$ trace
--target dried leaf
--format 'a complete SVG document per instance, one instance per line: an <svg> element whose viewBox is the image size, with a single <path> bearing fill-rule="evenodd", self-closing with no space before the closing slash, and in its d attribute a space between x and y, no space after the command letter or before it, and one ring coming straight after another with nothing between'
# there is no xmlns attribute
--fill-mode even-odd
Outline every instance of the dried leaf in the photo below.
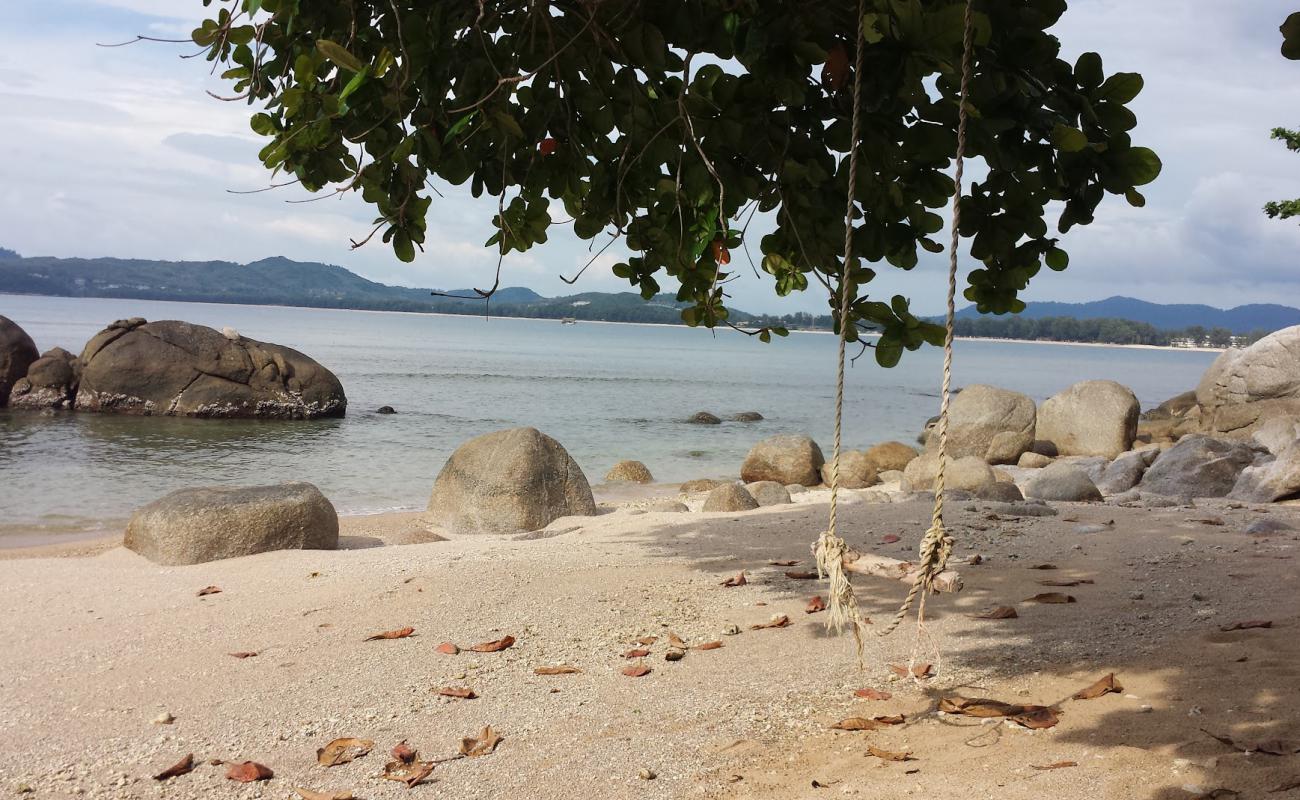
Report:
<svg viewBox="0 0 1300 800"><path fill-rule="evenodd" d="M197 592L197 596L200 597L221 593L222 589L219 587L214 585L210 585L203 588Z"/></svg>
<svg viewBox="0 0 1300 800"><path fill-rule="evenodd" d="M1030 566L1029 569L1038 570L1055 570L1059 568L1056 565L1048 563L1043 563L1045 564L1041 564Z"/></svg>
<svg viewBox="0 0 1300 800"><path fill-rule="evenodd" d="M1078 766L1077 762L1071 761L1063 761L1045 765L1031 765L1031 768L1043 771L1074 767Z"/></svg>
<svg viewBox="0 0 1300 800"><path fill-rule="evenodd" d="M353 794L347 791L330 793L317 791L301 787L295 787L294 790L303 800L354 800Z"/></svg>
<svg viewBox="0 0 1300 800"><path fill-rule="evenodd" d="M1074 694L1073 698L1079 700L1095 699L1109 693L1118 693L1123 691L1123 686L1117 681L1114 673L1109 673L1088 687Z"/></svg>
<svg viewBox="0 0 1300 800"><path fill-rule="evenodd" d="M913 760L910 752L898 752L885 750L869 745L867 749L869 754L883 760L897 762L903 762Z"/></svg>
<svg viewBox="0 0 1300 800"><path fill-rule="evenodd" d="M231 656L238 659L245 659L255 657L258 655L258 651L241 651L239 652L234 652L228 654Z"/></svg>
<svg viewBox="0 0 1300 800"><path fill-rule="evenodd" d="M986 698L967 698L955 695L941 698L938 708L939 712L982 718L989 718L1010 716L1024 712L1026 707Z"/></svg>
<svg viewBox="0 0 1300 800"><path fill-rule="evenodd" d="M556 665L552 666L544 666L535 668L534 673L538 675L548 675L577 674L582 672L576 667L568 665Z"/></svg>
<svg viewBox="0 0 1300 800"><path fill-rule="evenodd" d="M826 607L825 603L821 596L817 595L809 600L805 609L805 613L809 614L824 611Z"/></svg>
<svg viewBox="0 0 1300 800"><path fill-rule="evenodd" d="M458 655L461 649L455 644L451 642L441 642L435 649L438 653L450 655Z"/></svg>
<svg viewBox="0 0 1300 800"><path fill-rule="evenodd" d="M1075 603L1077 599L1072 596L1057 592L1050 592L1046 593L1042 593L1026 599L1022 602L1034 602L1046 604L1060 604Z"/></svg>
<svg viewBox="0 0 1300 800"><path fill-rule="evenodd" d="M471 651L483 653L499 652L511 647L516 641L514 637L509 635L499 640L477 644L469 648Z"/></svg>
<svg viewBox="0 0 1300 800"><path fill-rule="evenodd" d="M1081 585L1088 585L1096 583L1091 579L1079 579L1075 580L1041 580L1036 582L1040 585L1050 587L1075 587Z"/></svg>
<svg viewBox="0 0 1300 800"><path fill-rule="evenodd" d="M737 575L725 580L720 584L724 587L737 587L746 585L748 583L744 571L742 571Z"/></svg>
<svg viewBox="0 0 1300 800"><path fill-rule="evenodd" d="M801 563L799 560L791 560L787 561L769 561L768 563L773 566L788 567L797 565Z"/></svg>
<svg viewBox="0 0 1300 800"><path fill-rule="evenodd" d="M771 628L782 628L791 625L788 615L778 614L772 617L768 622L759 624L751 625L751 630L755 630Z"/></svg>
<svg viewBox="0 0 1300 800"><path fill-rule="evenodd" d="M667 637L670 646L683 650L687 648L686 644L677 634L670 632Z"/></svg>
<svg viewBox="0 0 1300 800"><path fill-rule="evenodd" d="M650 673L652 670L648 665L643 662L638 662L621 670L622 674L629 677L641 677Z"/></svg>
<svg viewBox="0 0 1300 800"><path fill-rule="evenodd" d="M1018 613L1014 607L1008 606L999 606L979 614L971 615L971 618L982 620L996 620L1013 619L1018 618Z"/></svg>
<svg viewBox="0 0 1300 800"><path fill-rule="evenodd" d="M693 647L692 649L701 650L714 650L723 647L723 643L720 641L710 641Z"/></svg>
<svg viewBox="0 0 1300 800"><path fill-rule="evenodd" d="M658 640L658 636L645 636L636 640L637 643L646 646L652 645Z"/></svg>
<svg viewBox="0 0 1300 800"><path fill-rule="evenodd" d="M399 761L387 762L380 777L404 783L408 788L412 788L430 775L434 770L435 762L424 762L413 760L409 762Z"/></svg>
<svg viewBox="0 0 1300 800"><path fill-rule="evenodd" d="M919 678L925 678L932 677L933 673L933 665L929 663L921 663L913 666L910 673L907 667L902 665L890 664L889 669L893 672L901 677L909 677L909 673L912 677Z"/></svg>
<svg viewBox="0 0 1300 800"><path fill-rule="evenodd" d="M492 753L502 738L490 726L486 726L477 737L466 737L462 739L460 747L460 754L470 757L479 757Z"/></svg>
<svg viewBox="0 0 1300 800"><path fill-rule="evenodd" d="M478 696L473 689L466 687L461 688L453 687L444 687L437 689L437 695L461 699L476 699Z"/></svg>
<svg viewBox="0 0 1300 800"><path fill-rule="evenodd" d="M1059 720L1054 710L1048 707L1034 706L1025 706L1025 712L1011 717L1011 720L1027 728L1034 729L1043 729L1050 728L1058 724Z"/></svg>
<svg viewBox="0 0 1300 800"><path fill-rule="evenodd" d="M153 775L154 780L161 781L187 774L193 770L194 766L194 758L192 753L186 755L175 764L159 773Z"/></svg>
<svg viewBox="0 0 1300 800"><path fill-rule="evenodd" d="M865 731L876 730L880 728L881 724L869 719L861 717L851 717L841 720L831 725L830 729L850 731Z"/></svg>
<svg viewBox="0 0 1300 800"><path fill-rule="evenodd" d="M892 693L877 690L870 688L863 688L855 691L853 696L870 700L888 700L892 698Z"/></svg>
<svg viewBox="0 0 1300 800"><path fill-rule="evenodd" d="M905 715L899 714L897 715L886 715L876 716L871 719L876 722L887 725L897 725L905 722Z"/></svg>
<svg viewBox="0 0 1300 800"><path fill-rule="evenodd" d="M382 632L365 638L364 641L383 640L407 638L413 634L415 629L409 626L400 629Z"/></svg>
<svg viewBox="0 0 1300 800"><path fill-rule="evenodd" d="M883 536L881 540L881 544L889 544L896 543L901 541L901 537L897 535L893 534L888 534Z"/></svg>
<svg viewBox="0 0 1300 800"><path fill-rule="evenodd" d="M257 762L247 761L237 764L231 764L226 775L227 779L243 783L267 780L274 776L273 770Z"/></svg>
<svg viewBox="0 0 1300 800"><path fill-rule="evenodd" d="M409 746L406 740L401 740L390 752L392 757L400 762L409 764L418 758L418 752Z"/></svg>
<svg viewBox="0 0 1300 800"><path fill-rule="evenodd" d="M1220 630L1226 632L1239 630L1256 629L1264 629L1272 627L1272 620L1247 620L1220 627Z"/></svg>
<svg viewBox="0 0 1300 800"><path fill-rule="evenodd" d="M632 649L623 654L623 658L643 658L650 655L650 651L645 649Z"/></svg>
<svg viewBox="0 0 1300 800"><path fill-rule="evenodd" d="M803 580L811 579L815 579L819 577L817 572L786 571L784 574L787 578Z"/></svg>
<svg viewBox="0 0 1300 800"><path fill-rule="evenodd" d="M374 744L373 740L354 738L339 738L330 742L323 748L317 750L318 763L327 767L336 766L350 762L369 753Z"/></svg>
<svg viewBox="0 0 1300 800"><path fill-rule="evenodd" d="M666 652L664 657L666 661L673 662L679 661L684 658L685 652L679 649L671 649Z"/></svg>

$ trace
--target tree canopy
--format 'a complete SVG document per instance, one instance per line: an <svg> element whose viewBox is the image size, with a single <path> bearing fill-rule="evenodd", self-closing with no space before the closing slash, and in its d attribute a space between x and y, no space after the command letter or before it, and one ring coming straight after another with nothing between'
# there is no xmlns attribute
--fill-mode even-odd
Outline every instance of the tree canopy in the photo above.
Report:
<svg viewBox="0 0 1300 800"><path fill-rule="evenodd" d="M905 350L943 339L940 327L916 318L901 295L880 303L867 292L878 268L913 269L922 250L938 254L952 182L966 0L482 0L451 3L428 0L225 0L192 36L223 68L237 98L261 106L250 126L269 139L260 159L312 191L359 192L377 211L374 231L402 260L411 261L423 243L437 180L497 198L496 234L486 243L504 256L545 242L560 205L577 235L632 253L612 270L649 298L673 281L688 325L727 325L726 285L738 247L753 255L783 296L817 282L833 293L843 284L851 294L849 339L862 324L881 331L875 357L889 367ZM980 266L971 272L964 295L986 313L1022 310L1018 294L1041 269L1069 266L1058 235L1090 222L1105 194L1123 195L1135 207L1146 202L1136 188L1156 179L1162 165L1154 152L1130 140L1137 119L1128 106L1144 86L1140 74L1106 71L1096 52L1067 61L1050 29L1067 9L1065 0L975 0L967 153L981 164L961 200L961 233ZM842 269L854 65L862 45L860 153L849 269ZM766 215L770 232L753 238L748 227L755 214ZM1060 204L1055 234L1047 222L1051 202ZM784 329L753 330L764 339ZM857 42L860 7L865 36Z"/></svg>

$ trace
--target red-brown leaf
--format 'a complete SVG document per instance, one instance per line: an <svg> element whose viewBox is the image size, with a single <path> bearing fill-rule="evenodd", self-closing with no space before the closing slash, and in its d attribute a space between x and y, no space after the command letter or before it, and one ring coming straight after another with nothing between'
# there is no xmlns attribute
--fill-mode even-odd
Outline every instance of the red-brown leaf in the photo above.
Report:
<svg viewBox="0 0 1300 800"><path fill-rule="evenodd" d="M1045 564L1041 564L1030 566L1029 569L1038 570L1055 570L1059 568L1056 565L1048 563L1043 563Z"/></svg>
<svg viewBox="0 0 1300 800"><path fill-rule="evenodd" d="M805 609L805 613L809 614L824 611L826 607L825 603L821 596L815 596L809 600Z"/></svg>
<svg viewBox="0 0 1300 800"><path fill-rule="evenodd" d="M255 657L258 655L258 651L241 651L239 652L234 652L228 654L231 656L238 659L245 659Z"/></svg>
<svg viewBox="0 0 1300 800"><path fill-rule="evenodd" d="M444 687L437 689L437 695L460 699L476 699L478 696L473 689L466 687Z"/></svg>
<svg viewBox="0 0 1300 800"><path fill-rule="evenodd" d="M327 767L348 763L369 753L375 743L371 740L348 737L332 740L323 748L317 750L318 763Z"/></svg>
<svg viewBox="0 0 1300 800"><path fill-rule="evenodd" d="M1081 690L1073 695L1073 699L1082 700L1094 699L1109 693L1118 693L1123 691L1123 687L1116 678L1114 673L1110 673L1098 680L1093 684Z"/></svg>
<svg viewBox="0 0 1300 800"><path fill-rule="evenodd" d="M830 729L850 731L866 731L875 730L881 727L881 724L873 720L861 717L849 717L841 720L831 725Z"/></svg>
<svg viewBox="0 0 1300 800"><path fill-rule="evenodd" d="M650 655L650 651L645 649L632 649L623 654L623 658L643 658Z"/></svg>
<svg viewBox="0 0 1300 800"><path fill-rule="evenodd" d="M896 543L901 541L901 537L897 535L893 534L888 534L883 536L881 540L881 544L889 544Z"/></svg>
<svg viewBox="0 0 1300 800"><path fill-rule="evenodd" d="M221 593L222 589L219 587L214 585L210 585L201 589L197 592L197 596L200 597Z"/></svg>
<svg viewBox="0 0 1300 800"><path fill-rule="evenodd" d="M461 649L455 644L451 642L441 642L435 649L438 653L450 655L458 655Z"/></svg>
<svg viewBox="0 0 1300 800"><path fill-rule="evenodd" d="M737 575L727 579L720 584L724 587L737 587L746 585L748 581L747 581L744 570Z"/></svg>
<svg viewBox="0 0 1300 800"><path fill-rule="evenodd" d="M680 649L686 649L687 647L686 643L678 635L673 632L669 632L667 638L670 646Z"/></svg>
<svg viewBox="0 0 1300 800"><path fill-rule="evenodd" d="M910 752L904 752L888 751L869 745L867 749L869 754L883 760L898 762L903 762L913 760Z"/></svg>
<svg viewBox="0 0 1300 800"><path fill-rule="evenodd" d="M460 747L460 754L470 757L479 757L492 753L502 738L491 727L487 725L477 737L463 737Z"/></svg>
<svg viewBox="0 0 1300 800"><path fill-rule="evenodd" d="M645 636L636 640L637 643L646 646L652 645L658 640L658 636Z"/></svg>
<svg viewBox="0 0 1300 800"><path fill-rule="evenodd" d="M997 607L977 615L972 615L972 619L987 620L996 620L1013 619L1018 618L1018 613L1014 607L1006 606L997 606Z"/></svg>
<svg viewBox="0 0 1300 800"><path fill-rule="evenodd" d="M415 629L409 626L399 629L378 633L365 638L364 641L382 640L386 640L406 638L412 635Z"/></svg>
<svg viewBox="0 0 1300 800"><path fill-rule="evenodd" d="M902 724L905 720L905 715L898 714L900 715L884 715L873 717L873 721L879 723L887 725L895 725Z"/></svg>
<svg viewBox="0 0 1300 800"><path fill-rule="evenodd" d="M782 615L778 614L773 616L768 622L759 624L751 625L751 630L755 630L771 628L781 628L789 626L791 624L787 615Z"/></svg>
<svg viewBox="0 0 1300 800"><path fill-rule="evenodd" d="M648 665L643 662L637 662L637 663L624 668L621 671L623 675L630 677L640 677L649 674L652 670Z"/></svg>
<svg viewBox="0 0 1300 800"><path fill-rule="evenodd" d="M913 666L910 673L912 677L921 678L933 677L933 665L929 663L921 663ZM909 671L906 666L894 664L890 664L889 669L901 677L909 677Z"/></svg>
<svg viewBox="0 0 1300 800"><path fill-rule="evenodd" d="M302 800L356 800L350 791L328 792L322 792L302 787L294 787L294 790Z"/></svg>
<svg viewBox="0 0 1300 800"><path fill-rule="evenodd" d="M795 566L802 562L798 560L790 560L786 561L769 561L769 565L775 566L786 567Z"/></svg>
<svg viewBox="0 0 1300 800"><path fill-rule="evenodd" d="M577 674L582 671L576 667L568 665L554 665L550 666L543 666L535 668L534 673L538 675L546 675L544 676L567 674Z"/></svg>
<svg viewBox="0 0 1300 800"><path fill-rule="evenodd" d="M1041 593L1026 599L1022 602L1035 602L1045 604L1060 604L1075 603L1076 599L1072 596L1057 592L1050 592L1046 593Z"/></svg>
<svg viewBox="0 0 1300 800"><path fill-rule="evenodd" d="M245 783L267 780L274 776L273 770L257 762L247 761L237 764L230 764L225 778L238 782Z"/></svg>
<svg viewBox="0 0 1300 800"><path fill-rule="evenodd" d="M186 755L175 764L159 773L153 776L154 780L161 781L187 774L193 770L194 766L194 758L192 753Z"/></svg>
<svg viewBox="0 0 1300 800"><path fill-rule="evenodd" d="M702 650L714 650L723 647L723 643L720 641L710 641L695 646L691 649Z"/></svg>
<svg viewBox="0 0 1300 800"><path fill-rule="evenodd" d="M1256 629L1264 629L1272 627L1272 620L1247 620L1233 623L1229 625L1221 626L1220 630L1226 632L1239 630Z"/></svg>
<svg viewBox="0 0 1300 800"><path fill-rule="evenodd" d="M409 746L406 740L403 740L391 749L391 756L399 762L408 764L414 761L418 758L418 752Z"/></svg>
<svg viewBox="0 0 1300 800"><path fill-rule="evenodd" d="M509 635L499 640L481 643L468 648L474 652L487 653L502 651L512 646L516 641L514 637Z"/></svg>
<svg viewBox="0 0 1300 800"><path fill-rule="evenodd" d="M399 760L386 763L380 777L404 783L411 789L430 775L434 769L436 762L422 762L414 760L408 762Z"/></svg>
<svg viewBox="0 0 1300 800"><path fill-rule="evenodd" d="M1026 706L1024 712L1011 717L1012 721L1031 729L1044 729L1054 727L1059 721L1054 710L1046 707L1032 706Z"/></svg>
<svg viewBox="0 0 1300 800"><path fill-rule="evenodd" d="M855 691L853 696L870 700L878 700L882 701L891 699L892 693L877 690L870 688L863 688Z"/></svg>
<svg viewBox="0 0 1300 800"><path fill-rule="evenodd" d="M685 650L675 649L670 649L666 652L664 657L666 661L673 662L679 661L683 659L685 655Z"/></svg>

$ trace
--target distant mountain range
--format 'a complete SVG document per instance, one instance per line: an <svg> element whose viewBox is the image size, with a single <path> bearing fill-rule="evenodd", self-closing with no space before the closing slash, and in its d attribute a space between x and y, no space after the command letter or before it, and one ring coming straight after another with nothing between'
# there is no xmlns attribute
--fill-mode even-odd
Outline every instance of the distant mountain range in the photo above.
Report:
<svg viewBox="0 0 1300 800"><path fill-rule="evenodd" d="M0 247L0 293L297 306L469 314L484 314L484 303L432 295L430 289L390 286L369 280L338 266L273 257L246 264L219 261L183 262L99 258L93 259L26 258ZM1300 309L1274 304L1247 305L1225 310L1205 305L1166 305L1119 296L1086 303L1031 302L1019 318L1071 317L1077 319L1117 319L1146 323L1163 330L1224 327L1237 334L1300 325ZM490 314L506 316L679 324L682 305L672 294L661 294L645 302L634 292L611 293L591 292L549 299L526 287L505 287L491 298ZM733 310L732 320L760 319L766 324L827 328L830 318L802 313L778 318ZM961 320L981 317L972 306L957 312ZM445 291L457 297L477 298L473 289Z"/></svg>

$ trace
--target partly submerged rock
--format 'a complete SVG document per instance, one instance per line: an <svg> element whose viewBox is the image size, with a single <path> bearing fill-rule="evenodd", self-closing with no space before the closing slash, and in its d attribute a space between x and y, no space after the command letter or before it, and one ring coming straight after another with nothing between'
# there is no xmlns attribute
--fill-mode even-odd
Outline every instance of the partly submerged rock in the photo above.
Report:
<svg viewBox="0 0 1300 800"><path fill-rule="evenodd" d="M698 411L686 420L689 423L696 424L717 425L721 424L721 419L712 413L705 411Z"/></svg>
<svg viewBox="0 0 1300 800"><path fill-rule="evenodd" d="M507 533L537 531L563 516L593 516L596 509L590 486L583 472L559 442L535 429L526 427L503 430L481 435L463 444L451 455L436 479L429 502L427 519L431 523L454 533Z"/></svg>
<svg viewBox="0 0 1300 800"><path fill-rule="evenodd" d="M40 355L31 337L19 326L7 317L0 316L0 408L7 404L13 385L27 374L30 365L38 359Z"/></svg>
<svg viewBox="0 0 1300 800"><path fill-rule="evenodd" d="M763 415L755 411L745 411L734 414L729 418L733 421L749 423L761 421L764 419Z"/></svg>
<svg viewBox="0 0 1300 800"><path fill-rule="evenodd" d="M762 440L750 450L742 466L741 479L747 483L770 480L785 484L795 483L807 486L818 485L821 480L821 468L824 463L823 454L816 442L806 435L778 435Z"/></svg>
<svg viewBox="0 0 1300 800"><path fill-rule="evenodd" d="M80 380L81 362L76 356L61 348L56 347L48 351L30 365L26 375L14 384L9 400L10 407L29 410L48 410L69 409L73 407Z"/></svg>
<svg viewBox="0 0 1300 800"><path fill-rule="evenodd" d="M293 549L336 549L338 542L338 519L334 508L313 484L306 483L287 483L271 486L190 488L175 491L137 510L129 522L124 539L124 546L157 563L167 565L188 565L276 550Z"/></svg>
<svg viewBox="0 0 1300 800"><path fill-rule="evenodd" d="M1037 410L1036 435L1038 440L1051 442L1059 454L1065 456L1102 456L1111 460L1130 448L1136 436L1140 406L1133 392L1119 383L1107 380L1091 380L1077 383L1043 402Z"/></svg>
<svg viewBox="0 0 1300 800"><path fill-rule="evenodd" d="M641 462L633 460L625 460L617 463L608 471L604 478L606 482L628 482L646 484L653 482L653 476L647 467Z"/></svg>

